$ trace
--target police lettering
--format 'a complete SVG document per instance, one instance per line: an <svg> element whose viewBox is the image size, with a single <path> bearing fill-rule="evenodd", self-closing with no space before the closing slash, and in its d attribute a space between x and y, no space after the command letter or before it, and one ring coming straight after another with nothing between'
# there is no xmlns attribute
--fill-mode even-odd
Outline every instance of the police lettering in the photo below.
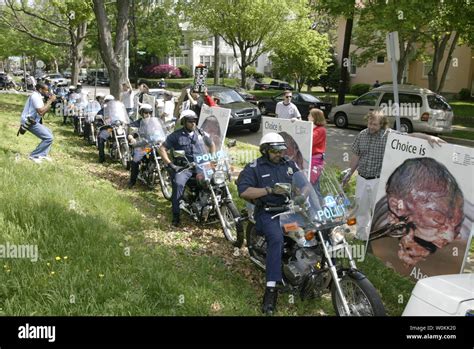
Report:
<svg viewBox="0 0 474 349"><path fill-rule="evenodd" d="M406 142L406 144L400 143L401 142L397 139L394 139L391 143L391 145L392 149L399 150L413 154L416 154L417 151L417 147L409 144L409 141Z"/></svg>
<svg viewBox="0 0 474 349"><path fill-rule="evenodd" d="M221 159L222 158L225 156L225 152L221 150L215 153L209 153L196 156L196 161L198 164L203 162L207 162Z"/></svg>
<svg viewBox="0 0 474 349"><path fill-rule="evenodd" d="M345 211L344 205L336 205L338 206L330 207L325 207L317 212L318 218L319 221L333 219L331 218L339 217L343 215Z"/></svg>

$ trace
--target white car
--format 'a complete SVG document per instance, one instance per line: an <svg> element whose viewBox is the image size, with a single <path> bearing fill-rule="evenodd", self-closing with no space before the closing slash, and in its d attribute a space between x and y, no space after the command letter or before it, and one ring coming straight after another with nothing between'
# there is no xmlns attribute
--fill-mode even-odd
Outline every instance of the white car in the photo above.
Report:
<svg viewBox="0 0 474 349"><path fill-rule="evenodd" d="M59 84L62 85L69 85L71 80L64 77L60 74L49 74L47 77L51 82L57 85Z"/></svg>
<svg viewBox="0 0 474 349"><path fill-rule="evenodd" d="M411 85L399 85L399 113L400 117L401 131L409 133L414 132L420 132L440 134L451 133L452 131L453 110L445 98L427 89ZM364 117L371 111L376 110L382 110L389 119L390 127L395 128L395 118L394 114L395 106L394 102L393 85L384 85L375 88L359 97L350 103L345 104L332 108L328 118L330 122L332 122L338 127L344 128L350 125L367 126L367 122Z"/></svg>
<svg viewBox="0 0 474 349"><path fill-rule="evenodd" d="M402 316L474 316L474 272L467 274L460 274L436 276L419 280L415 286Z"/></svg>

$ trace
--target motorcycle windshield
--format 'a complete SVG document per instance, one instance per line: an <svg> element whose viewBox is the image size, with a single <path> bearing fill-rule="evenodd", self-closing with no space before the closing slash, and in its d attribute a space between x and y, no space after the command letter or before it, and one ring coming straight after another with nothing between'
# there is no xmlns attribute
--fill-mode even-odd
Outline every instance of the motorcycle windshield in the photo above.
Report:
<svg viewBox="0 0 474 349"><path fill-rule="evenodd" d="M115 124L118 121L124 124L129 124L130 120L124 104L119 101L113 100L106 103L104 107L104 119L106 124L109 125Z"/></svg>
<svg viewBox="0 0 474 349"><path fill-rule="evenodd" d="M138 132L141 138L147 141L148 143L153 144L160 143L164 141L166 137L165 129L163 124L161 120L155 117L150 117L142 119Z"/></svg>
<svg viewBox="0 0 474 349"><path fill-rule="evenodd" d="M335 171L329 167L326 167L320 177L320 189L321 195L317 194L313 186L308 180L306 175L302 171L296 172L293 176L290 199L292 200L296 208L294 213L286 213L280 216L280 224L284 232L297 227L318 227L318 229L324 229L328 226L334 223L345 223L352 213L353 207L353 201L346 195L339 182Z"/></svg>
<svg viewBox="0 0 474 349"><path fill-rule="evenodd" d="M199 172L201 171L206 179L211 179L215 172L219 170L227 171L226 167L228 163L228 154L225 150L221 150L214 152L212 151L215 146L211 137L207 132L203 132L198 136L198 140L194 146L194 161Z"/></svg>

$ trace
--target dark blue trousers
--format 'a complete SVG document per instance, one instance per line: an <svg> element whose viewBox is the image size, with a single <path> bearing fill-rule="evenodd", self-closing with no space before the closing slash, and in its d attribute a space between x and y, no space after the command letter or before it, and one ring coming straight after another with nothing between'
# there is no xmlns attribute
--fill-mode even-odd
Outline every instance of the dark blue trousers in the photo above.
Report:
<svg viewBox="0 0 474 349"><path fill-rule="evenodd" d="M281 260L284 240L279 218L271 219L274 213L261 212L257 215L256 224L257 232L262 233L265 237L267 244L266 267L266 281L275 281L277 282L282 280Z"/></svg>
<svg viewBox="0 0 474 349"><path fill-rule="evenodd" d="M173 216L179 215L180 211L179 202L184 192L185 186L187 182L191 177L193 173L189 168L188 170L184 170L178 173L173 173L172 192L172 210Z"/></svg>

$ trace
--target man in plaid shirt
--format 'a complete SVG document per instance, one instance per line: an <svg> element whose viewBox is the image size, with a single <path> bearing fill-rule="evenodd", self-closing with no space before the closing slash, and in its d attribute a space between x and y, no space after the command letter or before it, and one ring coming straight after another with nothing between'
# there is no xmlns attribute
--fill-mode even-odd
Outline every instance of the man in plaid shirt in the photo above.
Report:
<svg viewBox="0 0 474 349"><path fill-rule="evenodd" d="M357 227L356 238L364 241L368 239L373 212L372 212L377 191L387 139L390 132L398 132L388 128L388 118L380 111L372 111L367 115L368 127L359 133L352 145L352 150L353 154L350 165L350 170L343 180L344 187L357 168L358 174L356 185L356 192L355 197L358 207L356 218L357 220ZM431 146L446 142L439 138L421 133L412 133L411 136L427 140Z"/></svg>

